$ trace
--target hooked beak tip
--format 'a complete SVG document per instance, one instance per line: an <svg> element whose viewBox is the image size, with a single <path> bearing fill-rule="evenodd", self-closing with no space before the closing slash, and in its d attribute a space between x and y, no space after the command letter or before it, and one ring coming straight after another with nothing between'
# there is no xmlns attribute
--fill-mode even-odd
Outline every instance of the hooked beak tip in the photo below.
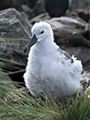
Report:
<svg viewBox="0 0 90 120"><path fill-rule="evenodd" d="M25 48L24 51L25 54L27 52L27 48Z"/></svg>
<svg viewBox="0 0 90 120"><path fill-rule="evenodd" d="M27 46L25 47L24 52L25 54L27 52L28 48L32 47L37 41L37 38L35 34L34 34L31 40Z"/></svg>

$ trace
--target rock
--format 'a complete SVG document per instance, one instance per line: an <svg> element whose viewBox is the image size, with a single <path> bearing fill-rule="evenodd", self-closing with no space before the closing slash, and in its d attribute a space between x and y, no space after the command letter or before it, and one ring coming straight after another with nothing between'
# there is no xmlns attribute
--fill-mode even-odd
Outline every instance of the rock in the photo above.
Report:
<svg viewBox="0 0 90 120"><path fill-rule="evenodd" d="M51 17L59 17L64 15L69 6L69 1L67 0L44 0L45 2L45 7L47 11Z"/></svg>
<svg viewBox="0 0 90 120"><path fill-rule="evenodd" d="M84 92L85 90L85 96L88 98L90 98L90 72L83 71L85 72L82 74L80 82L81 82L81 87Z"/></svg>
<svg viewBox="0 0 90 120"><path fill-rule="evenodd" d="M90 72L90 58L84 65L84 69L85 71Z"/></svg>
<svg viewBox="0 0 90 120"><path fill-rule="evenodd" d="M15 8L20 10L20 6L26 1L24 0L18 0L20 1L16 0L11 0L13 1L9 0L2 0L4 1L0 2L0 10L12 7L16 7Z"/></svg>
<svg viewBox="0 0 90 120"><path fill-rule="evenodd" d="M77 11L76 12L72 12L68 13L67 11L66 15L67 17L75 19L82 23L86 24L87 25L86 21L79 17Z"/></svg>
<svg viewBox="0 0 90 120"><path fill-rule="evenodd" d="M30 39L31 35L30 36L31 32L31 28L32 26L28 20L25 14L23 13L21 13L14 9L5 9L7 10L0 11L0 60L5 64L2 66L2 70L3 69L7 71L16 72L12 74L10 74L10 76L11 78L16 81L23 81L23 75L25 67L25 66L27 59L27 54L29 53L25 54L24 53L24 49Z"/></svg>
<svg viewBox="0 0 90 120"><path fill-rule="evenodd" d="M85 8L83 9L89 9L90 5L90 0L82 0L84 1L78 0L70 0L71 2L70 7L71 11L74 11L81 8L81 9Z"/></svg>
<svg viewBox="0 0 90 120"><path fill-rule="evenodd" d="M82 34L86 34L88 28L87 27L86 22L85 22L82 20L81 19L79 20L73 18L67 17L61 17L57 18L53 18L49 20L46 21L51 25L53 30L54 30L54 33L56 41L57 44L64 43L69 43L72 36L73 32L76 32Z"/></svg>
<svg viewBox="0 0 90 120"><path fill-rule="evenodd" d="M16 9L21 11L21 7L23 4L27 5L32 8L34 7L37 1L38 0L11 0L13 1L9 0L3 0L0 4L0 10L6 9L9 8L16 8Z"/></svg>
<svg viewBox="0 0 90 120"><path fill-rule="evenodd" d="M73 33L71 40L71 43L72 41L73 45L78 46L82 46L89 47L90 49L90 41L88 40L83 36L79 33Z"/></svg>
<svg viewBox="0 0 90 120"><path fill-rule="evenodd" d="M50 19L50 17L48 13L43 13L31 19L30 22L31 23L33 24L40 21L44 21Z"/></svg>
<svg viewBox="0 0 90 120"><path fill-rule="evenodd" d="M25 4L21 6L22 10L22 11L26 13L29 19L31 19L41 14L46 12L44 5L44 0L37 0L37 1L34 7L32 8L31 8L27 5L25 5Z"/></svg>
<svg viewBox="0 0 90 120"><path fill-rule="evenodd" d="M87 22L89 22L90 16L90 11L86 9L78 9L77 12L79 17L86 21Z"/></svg>
<svg viewBox="0 0 90 120"><path fill-rule="evenodd" d="M30 38L31 30L32 25L29 22L25 14L23 13L21 13L16 10L12 8L13 9L8 9L1 11L0 12L0 50L1 54L0 52L0 57L3 58L13 61L14 61L21 64L25 64L26 62L26 56L23 52L25 46L28 42Z"/></svg>
<svg viewBox="0 0 90 120"><path fill-rule="evenodd" d="M81 82L82 88L84 91L90 86L90 73L85 71L84 72L83 74L82 74L80 82Z"/></svg>
<svg viewBox="0 0 90 120"><path fill-rule="evenodd" d="M1 87L1 84L2 86L5 86L9 88L11 88L11 86L9 82L11 81L10 77L0 70L0 99L4 100L6 102L7 100L5 96L5 92L8 92L8 89L6 89L4 87ZM2 104L1 100L0 100L0 104ZM1 91L3 91L3 93ZM4 94L3 93L4 93Z"/></svg>
<svg viewBox="0 0 90 120"><path fill-rule="evenodd" d="M38 0L25 0L26 5L27 5L32 8L34 7L37 1Z"/></svg>
<svg viewBox="0 0 90 120"><path fill-rule="evenodd" d="M38 0L35 5L33 9L33 13L34 15L33 14L34 17L43 13L46 12L44 5L44 0Z"/></svg>
<svg viewBox="0 0 90 120"><path fill-rule="evenodd" d="M33 9L32 9L27 5L23 4L21 7L22 11L27 15L28 19L31 19L33 16Z"/></svg>

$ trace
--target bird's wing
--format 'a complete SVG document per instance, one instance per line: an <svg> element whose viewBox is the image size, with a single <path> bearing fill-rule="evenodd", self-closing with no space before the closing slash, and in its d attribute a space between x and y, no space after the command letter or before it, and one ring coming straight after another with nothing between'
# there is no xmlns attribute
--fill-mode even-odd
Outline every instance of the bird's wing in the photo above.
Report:
<svg viewBox="0 0 90 120"><path fill-rule="evenodd" d="M64 59L69 60L71 60L71 63L75 62L74 61L70 55L65 51L60 49L59 47L58 49L61 55L62 54L64 57Z"/></svg>

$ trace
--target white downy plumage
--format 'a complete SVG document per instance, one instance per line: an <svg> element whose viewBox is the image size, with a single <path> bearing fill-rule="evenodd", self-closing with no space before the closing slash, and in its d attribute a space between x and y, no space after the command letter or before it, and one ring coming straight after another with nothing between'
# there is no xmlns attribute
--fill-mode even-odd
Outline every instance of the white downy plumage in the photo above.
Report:
<svg viewBox="0 0 90 120"><path fill-rule="evenodd" d="M28 57L28 62L26 67L26 71L24 75L24 80L27 87L28 88L29 88L31 94L37 97L39 97L42 95L44 95L43 92L48 96L48 95L44 86L44 84L47 86L48 89L53 98L61 98L65 96L69 96L76 93L76 92L80 87L80 79L82 70L82 66L81 61L77 60L73 57L72 57L66 52L60 49L54 42L53 32L50 25L47 23L42 21L42 22L35 23L33 27L32 28L32 34L33 36L30 42L26 47L24 51L26 52L29 47L31 47ZM44 81L44 83L42 82Z"/></svg>

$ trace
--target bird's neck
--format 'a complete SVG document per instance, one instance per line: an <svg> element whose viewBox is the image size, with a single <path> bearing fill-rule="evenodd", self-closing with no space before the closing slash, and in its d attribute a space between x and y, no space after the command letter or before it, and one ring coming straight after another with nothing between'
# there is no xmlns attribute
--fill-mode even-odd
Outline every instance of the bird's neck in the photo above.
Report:
<svg viewBox="0 0 90 120"><path fill-rule="evenodd" d="M52 42L50 38L50 41L46 39L44 40L42 40L42 41L35 44L36 45L32 47L33 50L39 52L40 53L44 52L45 53L51 52L55 46L55 44L52 39Z"/></svg>

